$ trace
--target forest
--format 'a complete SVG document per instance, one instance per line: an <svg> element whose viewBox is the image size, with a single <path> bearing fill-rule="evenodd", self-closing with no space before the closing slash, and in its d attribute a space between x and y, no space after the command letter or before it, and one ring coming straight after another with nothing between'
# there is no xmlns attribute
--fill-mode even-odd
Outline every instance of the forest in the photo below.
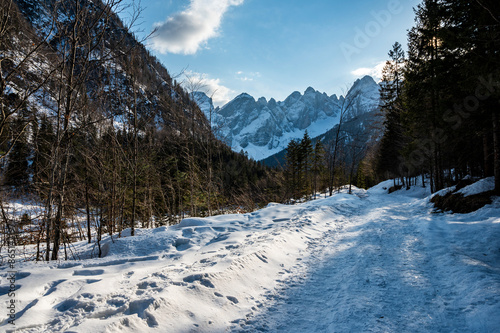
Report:
<svg viewBox="0 0 500 333"><path fill-rule="evenodd" d="M2 0L0 17L1 61L0 93L1 103L0 136L0 156L2 175L2 193L1 200L3 245L8 235L16 235L17 244L37 244L36 260L57 260L64 248L64 258L69 258L67 249L72 241L85 239L98 245L100 257L100 240L103 234L120 235L122 230L130 228L133 236L136 227L149 228L177 223L186 216L208 216L221 213L253 210L268 202L280 200L280 173L234 152L213 135L209 123L189 94L130 32L141 9L128 7L120 0L110 0L102 3L85 1L55 1L39 2ZM8 205L15 200L29 203L37 208L19 216ZM129 23L123 23L115 13L131 9L134 15Z"/></svg>
<svg viewBox="0 0 500 333"><path fill-rule="evenodd" d="M384 134L377 148L376 170L379 177L400 179L400 186L411 185L411 177L429 174L432 193L455 184L467 177L477 178L495 176L495 191L500 192L500 125L499 120L500 104L500 9L497 1L425 0L415 10L415 26L408 32L408 53L404 52L400 43L395 43L384 68L381 92L381 110L385 117Z"/></svg>
<svg viewBox="0 0 500 333"><path fill-rule="evenodd" d="M311 140L306 133L303 139L291 141L287 148L285 175L289 196L295 198L314 195L318 189L328 189L330 195L343 184L355 185L362 188L370 187L386 179L394 179L394 190L403 187L408 189L419 181L430 188L432 193L459 183L471 183L473 179L495 176L495 193L500 191L500 7L495 1L456 1L426 0L415 8L415 25L408 33L408 51L397 41L388 53L389 58L383 69L380 90L379 117L369 119L377 129L378 134L370 138L365 131L349 124L357 120L345 118L355 97L347 94L341 110L340 123L331 130L329 135ZM377 124L377 119L381 119L383 124Z"/></svg>

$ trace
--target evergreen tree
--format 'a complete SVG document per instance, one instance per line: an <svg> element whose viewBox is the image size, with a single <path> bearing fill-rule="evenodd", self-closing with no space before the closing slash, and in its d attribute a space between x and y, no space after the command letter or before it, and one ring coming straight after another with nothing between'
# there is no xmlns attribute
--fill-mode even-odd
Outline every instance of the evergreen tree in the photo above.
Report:
<svg viewBox="0 0 500 333"><path fill-rule="evenodd" d="M314 197L316 200L316 193L321 189L322 183L321 178L325 171L325 150L321 141L317 141L315 144L314 149L312 166L313 182L313 191Z"/></svg>
<svg viewBox="0 0 500 333"><path fill-rule="evenodd" d="M28 184L29 180L28 162L30 149L29 149L26 136L26 132L16 133L14 129L20 128L23 121L20 117L13 121L13 132L12 130L13 137L18 137L13 144L12 149L8 157L8 162L4 178L4 184L12 186L23 186Z"/></svg>
<svg viewBox="0 0 500 333"><path fill-rule="evenodd" d="M390 60L386 62L382 74L382 81L380 91L380 99L381 101L380 108L385 117L384 124L384 133L380 147L378 165L379 172L385 175L385 178L401 176L400 172L401 154L404 144L404 135L401 122L402 102L401 94L402 90L403 67L405 62L405 55L400 43L396 42L393 46L389 53Z"/></svg>
<svg viewBox="0 0 500 333"><path fill-rule="evenodd" d="M54 139L54 130L51 121L48 120L46 115L42 115L37 126L35 126L34 137L34 153L32 169L33 169L33 184L38 191L40 196L44 197L42 188L42 184L48 181L50 162L51 150L51 146Z"/></svg>
<svg viewBox="0 0 500 333"><path fill-rule="evenodd" d="M408 168L427 170L431 177L431 190L436 191L468 174L474 176L490 175L495 168L496 186L500 191L500 131L497 100L500 95L500 89L496 88L495 78L499 75L500 62L498 56L500 52L500 12L496 3L491 1L443 0L426 0L416 9L416 25L409 33L409 56L405 71L403 127L409 140L403 154Z"/></svg>
<svg viewBox="0 0 500 333"><path fill-rule="evenodd" d="M356 185L358 188L362 188L366 189L367 187L366 177L365 172L365 166L363 161L362 160L359 164L357 171L356 180Z"/></svg>
<svg viewBox="0 0 500 333"><path fill-rule="evenodd" d="M287 147L286 158L286 173L288 193L290 193L293 198L297 197L297 190L299 186L300 168L300 162L299 164L300 157L299 150L300 144L294 139L289 142Z"/></svg>
<svg viewBox="0 0 500 333"><path fill-rule="evenodd" d="M409 31L408 58L405 68L405 111L404 116L405 130L409 137L410 141L407 147L411 148L405 152L407 169L414 169L418 168L430 170L431 179L431 188L433 192L442 189L444 185L444 169L443 164L445 150L443 146L443 139L442 135L446 127L442 117L446 107L441 99L445 94L446 87L450 79L446 69L445 56L442 43L444 9L440 1L434 0L426 0L416 9L416 26Z"/></svg>
<svg viewBox="0 0 500 333"><path fill-rule="evenodd" d="M302 170L301 172L302 174L303 185L299 190L301 191L302 195L311 193L312 175L313 177L312 169L313 155L313 151L314 151L311 138L306 130L302 139L300 143L300 154Z"/></svg>
<svg viewBox="0 0 500 333"><path fill-rule="evenodd" d="M481 167L485 176L495 175L495 188L500 194L500 121L498 113L498 101L500 97L500 88L496 83L500 74L500 8L495 0L468 1L463 0L443 0L443 6L447 7L444 41L446 47L452 50L458 64L457 69L458 74L454 86L458 93L457 100L462 99L458 105L447 113L447 119L454 124L455 130L460 133L456 138L457 145L454 150L459 154L461 164L473 172L477 162L481 160ZM466 102L463 96L470 96ZM482 146L482 150L476 148Z"/></svg>

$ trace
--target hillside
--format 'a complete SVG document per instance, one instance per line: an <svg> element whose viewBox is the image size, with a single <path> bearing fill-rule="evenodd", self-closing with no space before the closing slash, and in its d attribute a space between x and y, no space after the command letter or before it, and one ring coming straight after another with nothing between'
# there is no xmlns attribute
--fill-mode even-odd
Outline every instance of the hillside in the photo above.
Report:
<svg viewBox="0 0 500 333"><path fill-rule="evenodd" d="M32 39L17 45L21 47L20 51L32 62L44 62L46 84L42 85L30 99L35 112L43 107L48 115L57 113L57 92L55 88L60 80L70 80L72 75L75 88L84 88L88 98L101 104L101 112L107 117L116 117L116 122L125 125L127 114L123 109L135 107L140 118L145 118L144 122L153 116L157 126L173 129L181 130L184 122L191 118L190 112L194 112L198 128L206 127L205 119L198 109L181 111L190 103L190 98L180 85L173 80L168 71L134 36L130 29L136 29L134 20L126 26L114 12L126 9L113 1L95 2L91 9L86 8L91 2L82 1L76 8L71 1L61 2L54 0L39 2L16 0L15 2L21 15L19 24L23 23L21 31L13 32ZM66 72L57 77L53 71L68 62L75 67L74 73ZM27 72L20 75L21 84L20 91L27 82L23 78L34 74L32 67L22 68ZM28 57L32 45L39 46L40 51ZM74 24L78 30L72 38L68 32ZM68 43L74 43L74 49L68 49ZM70 58L74 50L76 59Z"/></svg>
<svg viewBox="0 0 500 333"><path fill-rule="evenodd" d="M230 209L250 210L280 197L280 187L276 173L234 152L212 134L208 121L187 93L158 61L131 32L135 21L124 24L115 13L119 10L133 10L119 1L34 1L17 0L2 2L1 29L1 100L0 143L2 207L15 200L30 201L40 207L39 211L23 216L24 222L3 220L5 227L21 237L20 242L40 244L36 260L56 260L67 244L83 237L99 246L99 242L104 234L131 228L133 234L136 226L153 227L177 223L186 216L210 215Z"/></svg>

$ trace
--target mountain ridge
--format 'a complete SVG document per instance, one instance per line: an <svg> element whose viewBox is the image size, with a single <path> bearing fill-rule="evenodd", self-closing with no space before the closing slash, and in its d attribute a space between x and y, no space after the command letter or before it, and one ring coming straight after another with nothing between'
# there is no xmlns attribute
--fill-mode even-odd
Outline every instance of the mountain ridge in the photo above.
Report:
<svg viewBox="0 0 500 333"><path fill-rule="evenodd" d="M247 153L250 157L256 160L263 160L283 150L292 139L300 139L307 130L311 137L320 136L333 128L339 121L340 110L345 106L345 96L329 95L324 92L320 92L309 86L304 92L294 91L283 101L276 101L273 97L268 100L264 97L256 98L245 92L240 94L223 106L215 108L210 98L202 92L195 92L193 96L199 107L211 122L217 136L226 142L234 151ZM346 115L348 119L373 110L379 106L379 86L370 75L356 80L348 91L346 96L351 96L353 100Z"/></svg>

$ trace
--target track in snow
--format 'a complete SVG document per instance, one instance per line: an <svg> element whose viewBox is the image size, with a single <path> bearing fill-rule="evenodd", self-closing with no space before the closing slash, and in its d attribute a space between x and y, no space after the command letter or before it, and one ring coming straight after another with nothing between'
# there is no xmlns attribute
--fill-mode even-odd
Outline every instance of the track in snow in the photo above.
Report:
<svg viewBox="0 0 500 333"><path fill-rule="evenodd" d="M411 206L411 199L398 197L391 199L387 195L382 208L380 199L364 198L364 208L357 212L348 213L348 221L342 230L328 234L321 242L311 245L313 256L296 269L309 267L302 277L295 276L282 284L282 290L269 297L269 302L265 310L251 315L231 328L236 332L252 332L257 331L278 332L466 332L475 331L486 332L495 330L478 322L466 323L467 312L473 312L474 303L467 307L459 305L461 296L455 290L452 271L460 271L460 260L452 259L457 255L448 249L446 243L453 243L446 231L432 224L427 228L429 210ZM494 287L497 303L499 291L498 270Z"/></svg>

